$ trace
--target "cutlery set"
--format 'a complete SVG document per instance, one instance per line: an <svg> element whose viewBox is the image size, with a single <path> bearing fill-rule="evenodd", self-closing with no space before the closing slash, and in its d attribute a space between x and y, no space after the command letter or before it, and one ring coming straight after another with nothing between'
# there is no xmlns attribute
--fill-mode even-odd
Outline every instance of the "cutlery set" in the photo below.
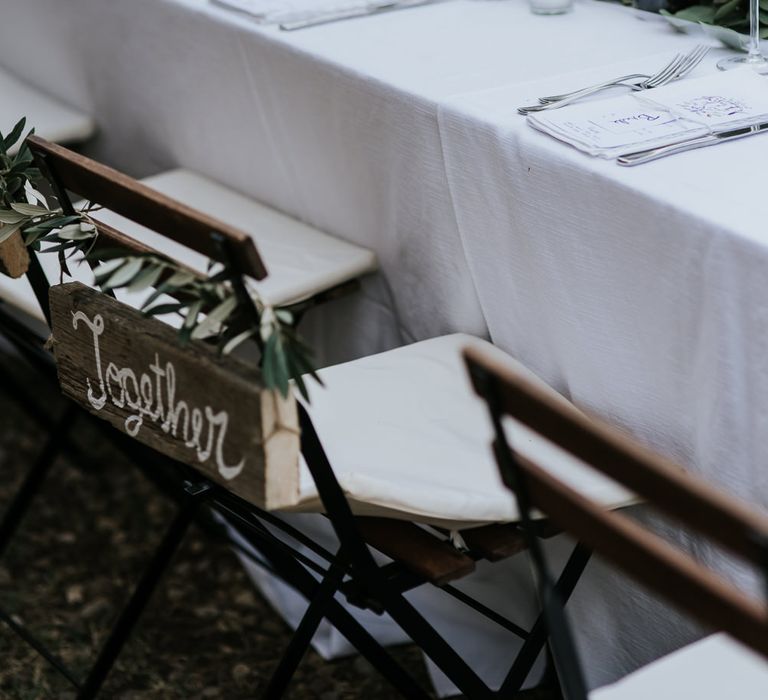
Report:
<svg viewBox="0 0 768 700"><path fill-rule="evenodd" d="M623 75L600 83L562 94L539 97L537 104L520 107L517 111L522 115L534 114L564 107L584 98L604 91L622 87L637 92L658 88L669 84L686 76L698 66L708 53L710 46L699 45L686 54L679 54L652 75L638 73ZM768 122L763 121L753 124L712 130L709 134L701 135L700 133L659 146L621 154L615 159L618 164L624 166L632 166L652 161L666 156L742 138L768 131Z"/></svg>
<svg viewBox="0 0 768 700"><path fill-rule="evenodd" d="M690 53L682 55L678 54L666 65L653 75L634 74L622 76L605 82L560 95L541 97L538 105L526 106L518 108L518 113L525 115L534 112L560 108L582 98L616 87L626 87L634 91L640 91L660 87L683 77L692 71L701 62L711 48L704 45L698 45Z"/></svg>

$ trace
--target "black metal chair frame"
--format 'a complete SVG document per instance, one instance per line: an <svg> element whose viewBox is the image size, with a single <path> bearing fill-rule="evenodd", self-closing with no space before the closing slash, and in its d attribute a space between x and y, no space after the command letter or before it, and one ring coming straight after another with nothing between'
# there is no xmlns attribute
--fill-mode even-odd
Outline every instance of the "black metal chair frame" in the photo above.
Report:
<svg viewBox="0 0 768 700"><path fill-rule="evenodd" d="M301 449L340 545L336 552L328 551L281 519L258 508L203 478L189 466L159 457L156 461L173 465L179 475L180 507L129 601L118 618L85 682L80 684L61 662L29 633L14 623L9 625L37 649L78 688L78 700L95 697L188 528L203 504L224 515L259 554L244 550L245 554L295 588L310 603L263 697L281 698L322 619L328 619L393 685L404 698L429 697L336 599L341 592L351 604L380 613L386 612L468 698L511 697L520 689L547 643L547 623L542 614L527 631L448 584L439 588L524 640L499 691L492 690L403 595L426 581L396 562L378 565L365 541L307 412L300 406ZM0 525L0 557L60 448L70 445L67 429L72 418L68 410L63 418L52 423L56 427ZM590 552L577 545L554 586L564 600L569 597L588 561ZM49 319L48 282L35 255L28 275L45 316ZM23 325L10 323L11 339L25 347L38 346L32 357L50 372L53 363L40 348L40 337L24 337ZM64 212L73 210L68 196L50 164L43 163ZM281 537L276 537L265 523L308 548L326 564L319 565ZM233 269L237 269L228 240L212 231L213 241ZM232 280L238 294L252 304L241 276ZM119 438L119 447L133 453ZM140 450L142 461L148 457Z"/></svg>

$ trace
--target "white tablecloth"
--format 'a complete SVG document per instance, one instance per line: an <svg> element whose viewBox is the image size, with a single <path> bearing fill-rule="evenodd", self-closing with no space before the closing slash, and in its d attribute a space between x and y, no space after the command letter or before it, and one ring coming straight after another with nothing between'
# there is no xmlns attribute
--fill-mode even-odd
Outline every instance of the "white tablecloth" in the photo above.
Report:
<svg viewBox="0 0 768 700"><path fill-rule="evenodd" d="M197 0L0 0L0 63L45 90L92 113L102 130L91 152L135 174L145 175L175 166L193 168L339 236L374 248L381 259L382 275L367 282L363 293L310 320L308 329L324 339L326 358L341 359L448 332L487 335L577 402L628 427L647 442L764 506L768 500L765 446L768 312L759 292L768 274L764 227L768 203L762 195L768 140L760 137L627 170L586 157L527 128L513 110L521 102L564 82L563 74L636 61L655 70L665 56L693 42L656 22L642 22L629 9L583 0L569 16L532 16L523 0L460 0L287 34ZM694 632L642 593L621 584L598 565L592 567L574 599L591 685L603 684L691 638ZM497 671L507 664L512 648L489 627L456 636L469 658ZM525 586L522 564L487 567L469 585L510 607L510 586ZM467 622L453 609L440 615L454 631Z"/></svg>

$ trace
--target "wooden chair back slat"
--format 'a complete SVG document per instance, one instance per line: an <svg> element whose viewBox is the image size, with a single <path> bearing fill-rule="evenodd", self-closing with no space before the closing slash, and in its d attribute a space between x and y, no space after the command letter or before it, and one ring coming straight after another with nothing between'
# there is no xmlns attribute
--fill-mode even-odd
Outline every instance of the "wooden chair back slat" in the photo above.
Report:
<svg viewBox="0 0 768 700"><path fill-rule="evenodd" d="M759 566L765 565L763 544L756 533L768 533L768 517L744 508L741 504L686 472L677 464L647 449L613 427L579 412L564 411L562 405L540 388L493 358L487 357L477 350L469 349L466 353L476 390L483 394L482 384L490 374L498 379L494 383L499 409L604 474L627 487L660 510L683 521L690 527L711 538L734 553Z"/></svg>
<svg viewBox="0 0 768 700"><path fill-rule="evenodd" d="M683 471L680 467L637 444L634 440L599 421L569 410L506 364L476 349L468 349L464 354L476 392L486 400L497 425L496 455L502 460L500 419L508 415L638 495L648 504L752 563L764 576L768 571L768 518ZM633 577L704 623L727 632L768 657L768 606L738 591L716 573L620 512L607 509L570 487L541 466L514 452L514 463L526 485L531 506L540 510L556 525L572 535Z"/></svg>
<svg viewBox="0 0 768 700"><path fill-rule="evenodd" d="M252 238L245 233L158 192L148 186L113 169L39 137L31 136L28 140L29 147L39 163L61 187L91 201L99 204L132 221L148 228L212 259L221 262L234 261L237 271L261 280L268 274ZM219 234L229 247L232 254L228 258L216 244L212 234Z"/></svg>
<svg viewBox="0 0 768 700"><path fill-rule="evenodd" d="M735 637L768 657L768 610L765 605L739 592L735 588L694 560L624 515L598 507L530 461L518 455L517 459L525 471L533 501L554 522L636 580L657 592L704 624L727 631Z"/></svg>

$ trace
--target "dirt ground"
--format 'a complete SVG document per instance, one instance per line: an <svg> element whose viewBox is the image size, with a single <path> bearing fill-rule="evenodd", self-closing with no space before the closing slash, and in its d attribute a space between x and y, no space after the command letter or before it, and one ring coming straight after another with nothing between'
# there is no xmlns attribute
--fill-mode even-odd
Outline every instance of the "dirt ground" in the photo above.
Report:
<svg viewBox="0 0 768 700"><path fill-rule="evenodd" d="M77 468L64 457L59 458L34 506L0 565L0 604L53 648L80 676L85 672L116 613L173 512L173 505L94 430L87 430L79 437L99 467ZM287 626L259 596L227 545L193 528L108 681L101 697L122 700L219 698L229 700L257 699L290 637ZM287 696L292 699L343 700L355 698L382 700L397 697L390 687L361 657L326 662L312 651L303 662ZM0 700L73 699L72 687L4 626L0 624ZM40 451L44 434L0 388L0 510L2 514L32 458ZM419 651L411 646L396 650L396 657L426 683L426 675ZM0 362L24 376L25 370L17 361L0 353ZM48 406L56 409L59 400L55 390L43 394Z"/></svg>

